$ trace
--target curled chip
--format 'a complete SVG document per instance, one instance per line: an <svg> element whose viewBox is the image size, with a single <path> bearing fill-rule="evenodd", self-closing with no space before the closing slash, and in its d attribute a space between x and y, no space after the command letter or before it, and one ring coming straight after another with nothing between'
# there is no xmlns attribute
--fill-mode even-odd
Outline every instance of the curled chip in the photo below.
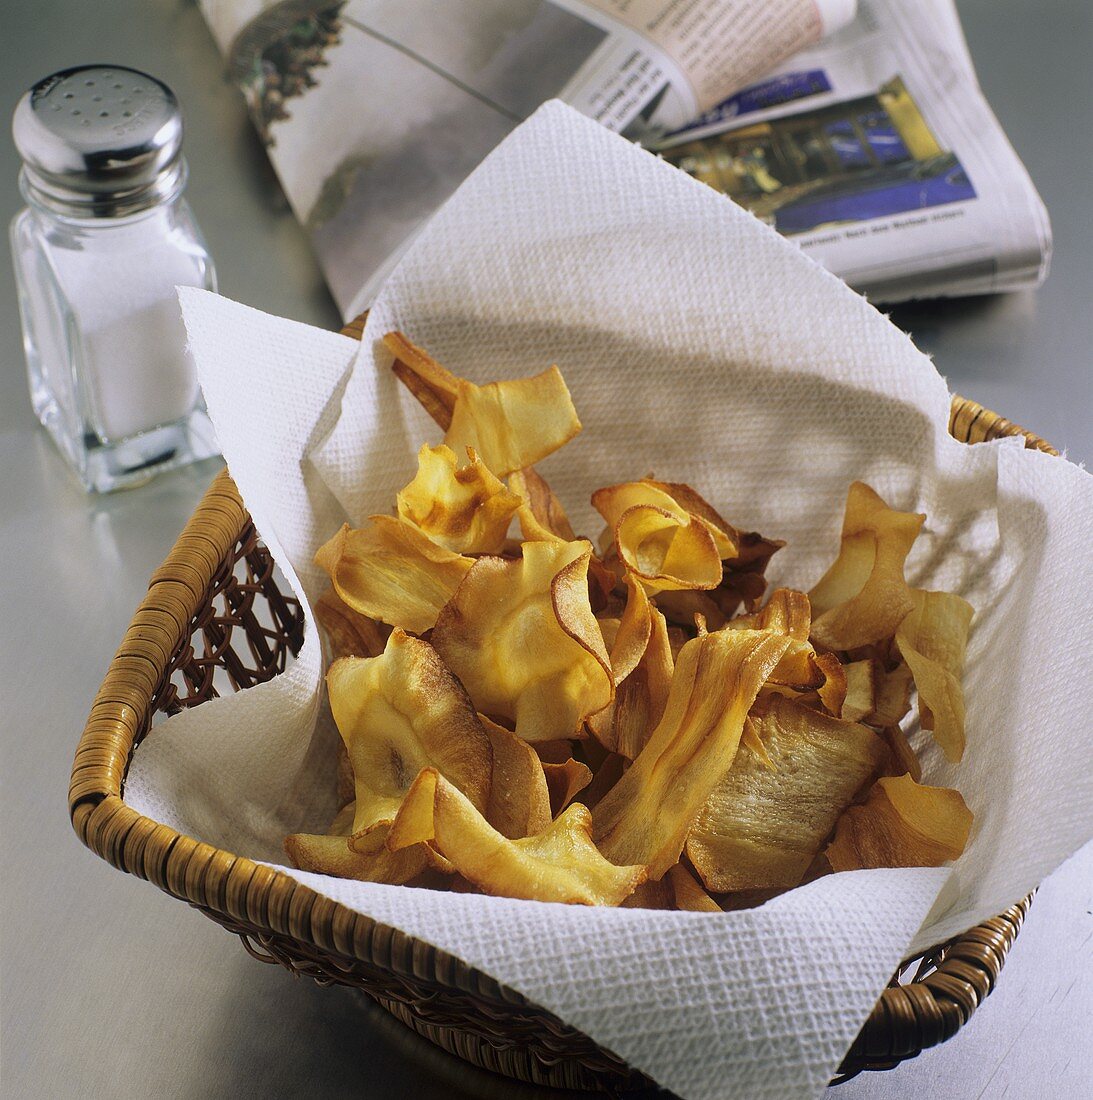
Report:
<svg viewBox="0 0 1093 1100"><path fill-rule="evenodd" d="M438 618L431 640L446 664L460 678L480 712L514 722L517 735L530 742L577 736L584 719L609 705L615 690L603 638L590 608L587 579L591 550L588 542L525 542L522 559L479 558Z"/></svg>
<svg viewBox="0 0 1093 1100"><path fill-rule="evenodd" d="M811 634L816 642L832 650L848 650L890 638L913 606L910 590L904 578L904 562L926 517L920 514L899 512L889 508L878 494L862 482L854 482L849 489L838 557L809 594L814 615Z"/></svg>
<svg viewBox="0 0 1093 1100"><path fill-rule="evenodd" d="M544 478L531 467L513 472L509 478L509 489L523 501L517 513L523 538L530 541L549 540L574 541L576 536L560 501Z"/></svg>
<svg viewBox="0 0 1093 1100"><path fill-rule="evenodd" d="M443 869L447 862L423 844L408 847L394 853L386 847L388 826L381 826L369 833L359 851L349 848L349 836L355 811L354 803L350 803L337 815L327 835L307 834L291 834L284 839L284 848L293 866L306 871L350 879L401 885L415 879L429 868Z"/></svg>
<svg viewBox="0 0 1093 1100"><path fill-rule="evenodd" d="M614 528L614 537L619 557L627 569L639 577L650 593L675 589L711 589L720 582L723 569L714 539L706 526L689 518L681 522L669 512L647 505L636 505L622 514Z"/></svg>
<svg viewBox="0 0 1093 1100"><path fill-rule="evenodd" d="M735 551L735 547L724 534L699 517L689 513L658 485L642 480L603 488L593 494L592 503L608 524L620 560L627 569L641 579L648 592L684 589L712 589L721 581L723 572L721 561L723 553Z"/></svg>
<svg viewBox="0 0 1093 1100"><path fill-rule="evenodd" d="M918 693L921 724L924 729L930 730L949 761L956 762L963 756L965 708L960 677L963 670L966 645L973 612L972 606L960 597L950 593L913 590L914 609L900 624L895 635L896 643L913 676Z"/></svg>
<svg viewBox="0 0 1093 1100"><path fill-rule="evenodd" d="M334 658L345 656L370 657L383 653L391 627L356 611L342 600L335 589L331 588L322 594L314 605L316 618L327 634Z"/></svg>
<svg viewBox="0 0 1093 1100"><path fill-rule="evenodd" d="M838 715L848 721L856 722L866 718L873 712L876 706L876 685L878 677L878 661L866 659L849 663L844 666L844 673L846 680L846 693Z"/></svg>
<svg viewBox="0 0 1093 1100"><path fill-rule="evenodd" d="M665 618L655 607L649 606L650 632L643 652L636 666L618 684L614 700L609 707L589 719L589 726L597 739L608 750L631 760L639 754L663 715L669 696L674 668L674 661Z"/></svg>
<svg viewBox="0 0 1093 1100"><path fill-rule="evenodd" d="M612 861L647 865L650 878L659 878L678 860L688 832L705 801L736 755L744 721L760 688L785 652L790 639L766 631L722 631L693 639L683 647L676 662L669 697L662 719L622 779L597 803L594 815L594 837L601 851Z"/></svg>
<svg viewBox="0 0 1093 1100"><path fill-rule="evenodd" d="M970 833L972 816L958 790L920 785L909 775L879 778L863 804L849 807L839 820L834 839L825 852L834 871L884 867L939 866L962 855Z"/></svg>
<svg viewBox="0 0 1093 1100"><path fill-rule="evenodd" d="M751 721L765 750L766 760L742 746L731 766L703 806L688 837L686 851L708 890L718 892L795 887L832 831L840 814L860 790L878 774L888 754L884 741L868 727L835 719L780 696L770 697L763 714L752 712Z"/></svg>
<svg viewBox="0 0 1093 1100"><path fill-rule="evenodd" d="M361 614L418 634L431 629L439 612L449 600L473 564L473 560L440 547L415 527L396 517L377 515L370 517L370 526L354 531L346 525L316 553L315 562L329 574L338 597L347 605Z"/></svg>
<svg viewBox="0 0 1093 1100"><path fill-rule="evenodd" d="M446 430L450 425L457 395L459 379L419 347L413 344L401 332L390 332L384 336L383 342L395 357L392 370L441 428Z"/></svg>
<svg viewBox="0 0 1093 1100"><path fill-rule="evenodd" d="M358 846L360 836L380 824L391 823L417 771L426 766L437 766L479 807L485 809L489 793L492 758L491 744L464 690L428 643L395 629L380 658L343 658L332 665L326 677L332 713L347 750L354 776L356 802L352 846Z"/></svg>
<svg viewBox="0 0 1093 1100"><path fill-rule="evenodd" d="M511 731L480 715L480 719L491 744L493 758L489 798L485 816L490 825L507 838L514 839L538 833L548 826L552 818L550 793L544 768L534 748Z"/></svg>
<svg viewBox="0 0 1093 1100"><path fill-rule="evenodd" d="M576 795L587 787L592 778L592 772L586 764L571 757L563 762L555 763L544 762L541 766L550 796L550 812L552 817L557 816L573 799Z"/></svg>
<svg viewBox="0 0 1093 1100"><path fill-rule="evenodd" d="M500 551L505 542L511 519L522 503L521 498L509 490L479 459L472 449L468 448L468 464L460 467L455 452L443 445L432 447L424 445L418 454L418 472L414 478L396 497L398 515L440 546L457 554L494 554Z"/></svg>
<svg viewBox="0 0 1093 1100"><path fill-rule="evenodd" d="M582 428L559 368L553 366L533 377L495 382L480 386L465 380L459 380L451 421L444 442L453 449L471 446L498 477L506 477L515 471L527 468L557 450L579 433Z"/></svg>
<svg viewBox="0 0 1093 1100"><path fill-rule="evenodd" d="M427 768L417 777L388 836L387 845L394 850L426 842L451 862L457 872L487 893L516 898L590 905L618 905L646 876L641 866L620 867L610 864L596 848L589 837L591 820L588 809L579 803L570 806L538 835L509 840L490 826L470 801L433 768Z"/></svg>

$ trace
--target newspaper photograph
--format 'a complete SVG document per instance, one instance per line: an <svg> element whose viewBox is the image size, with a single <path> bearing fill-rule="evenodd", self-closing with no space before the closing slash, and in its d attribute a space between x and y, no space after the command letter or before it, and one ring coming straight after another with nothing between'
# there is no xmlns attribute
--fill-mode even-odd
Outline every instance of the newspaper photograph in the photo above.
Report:
<svg viewBox="0 0 1093 1100"><path fill-rule="evenodd" d="M557 97L744 205L852 285L879 300L978 292L1033 283L1043 276L1050 241L1045 213L1026 174L979 91L951 0L928 0L912 7L890 0L448 0L199 0L208 24L242 92L296 216L309 232L332 294L347 319L366 308L408 242L484 157L545 100Z"/></svg>
<svg viewBox="0 0 1093 1100"><path fill-rule="evenodd" d="M1050 231L1046 212L1032 182L979 90L951 0L927 0L911 7L896 0L861 0L855 23L656 144L664 158L748 208L857 289L880 301L991 292L1038 284L1045 275L1050 253Z"/></svg>

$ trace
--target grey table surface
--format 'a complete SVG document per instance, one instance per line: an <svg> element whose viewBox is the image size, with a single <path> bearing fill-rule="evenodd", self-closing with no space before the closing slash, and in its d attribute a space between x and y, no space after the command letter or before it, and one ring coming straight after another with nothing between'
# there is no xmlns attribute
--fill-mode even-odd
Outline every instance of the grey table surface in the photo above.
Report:
<svg viewBox="0 0 1093 1100"><path fill-rule="evenodd" d="M0 1093L3 1097L68 1098L369 1096L468 1097L549 1095L481 1074L436 1050L345 990L320 988L252 961L228 933L149 885L114 871L82 849L67 823L65 795L72 752L97 685L153 570L160 563L217 467L215 460L165 477L139 490L99 500L82 495L35 421L27 396L11 267L0 262L0 687L0 817L2 828ZM1093 218L1089 214L1092 11L1086 0L961 0L959 6L984 89L1047 202L1057 242L1052 274L1040 292L911 306L895 312L954 388L1038 432L1080 461L1092 458ZM285 202L194 4L164 0L8 0L0 29L0 108L8 110L35 78L87 60L130 64L162 76L178 91L187 112L191 202L217 257L223 293L270 312L331 328L339 321L306 243ZM1093 847L1088 847L1046 880L996 991L955 1039L888 1074L864 1075L839 1089L841 1098L1093 1096ZM10 218L19 206L16 153L0 137L0 217Z"/></svg>

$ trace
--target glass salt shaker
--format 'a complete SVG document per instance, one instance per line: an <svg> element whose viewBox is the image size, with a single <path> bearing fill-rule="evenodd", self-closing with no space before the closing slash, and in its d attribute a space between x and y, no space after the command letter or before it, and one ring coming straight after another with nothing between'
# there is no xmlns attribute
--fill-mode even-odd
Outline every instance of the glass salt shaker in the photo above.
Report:
<svg viewBox="0 0 1093 1100"><path fill-rule="evenodd" d="M182 122L178 102L168 86L142 72L119 66L87 66L61 71L37 83L18 103L13 120L13 138L23 161L19 184L27 206L12 220L11 236L32 402L36 413L88 491L106 491L142 483L155 474L219 452L201 399L174 288L180 285L216 290L213 262L183 195L188 170L181 154Z"/></svg>

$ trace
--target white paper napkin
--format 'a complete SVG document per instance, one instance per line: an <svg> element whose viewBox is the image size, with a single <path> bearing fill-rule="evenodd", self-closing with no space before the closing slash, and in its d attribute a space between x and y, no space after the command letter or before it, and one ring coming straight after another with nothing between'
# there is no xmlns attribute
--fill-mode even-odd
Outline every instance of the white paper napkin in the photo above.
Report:
<svg viewBox="0 0 1093 1100"><path fill-rule="evenodd" d="M325 584L311 556L340 523L390 508L394 492L412 477L417 447L440 434L391 376L379 336L400 327L457 373L481 381L561 366L584 424L583 434L541 466L581 532L600 530L587 502L592 488L648 473L692 484L732 521L789 541L768 570L773 582L810 587L835 554L847 484L862 477L897 507L925 511L930 519L908 569L913 583L959 591L977 607L967 668L968 748L963 764L950 767L926 744L926 779L959 787L977 817L971 843L955 869L856 872L826 878L751 911L718 915L587 909L341 881L292 871L317 891L446 949L515 988L683 1096L806 1097L821 1091L901 956L954 934L1011 904L1093 834L1093 752L1087 703L1093 648L1088 534L1093 528L1093 487L1085 471L1011 441L967 447L947 436L948 392L927 358L869 305L733 203L555 102L544 107L495 151L436 216L400 264L374 306L362 344L264 315L200 291L181 291L190 343L225 456L259 529L298 595L312 600ZM152 731L134 757L125 797L134 808L211 843L277 864L285 832L324 829L333 813L333 732L321 705L321 652L310 614L304 649L287 673L260 687L183 712Z"/></svg>

